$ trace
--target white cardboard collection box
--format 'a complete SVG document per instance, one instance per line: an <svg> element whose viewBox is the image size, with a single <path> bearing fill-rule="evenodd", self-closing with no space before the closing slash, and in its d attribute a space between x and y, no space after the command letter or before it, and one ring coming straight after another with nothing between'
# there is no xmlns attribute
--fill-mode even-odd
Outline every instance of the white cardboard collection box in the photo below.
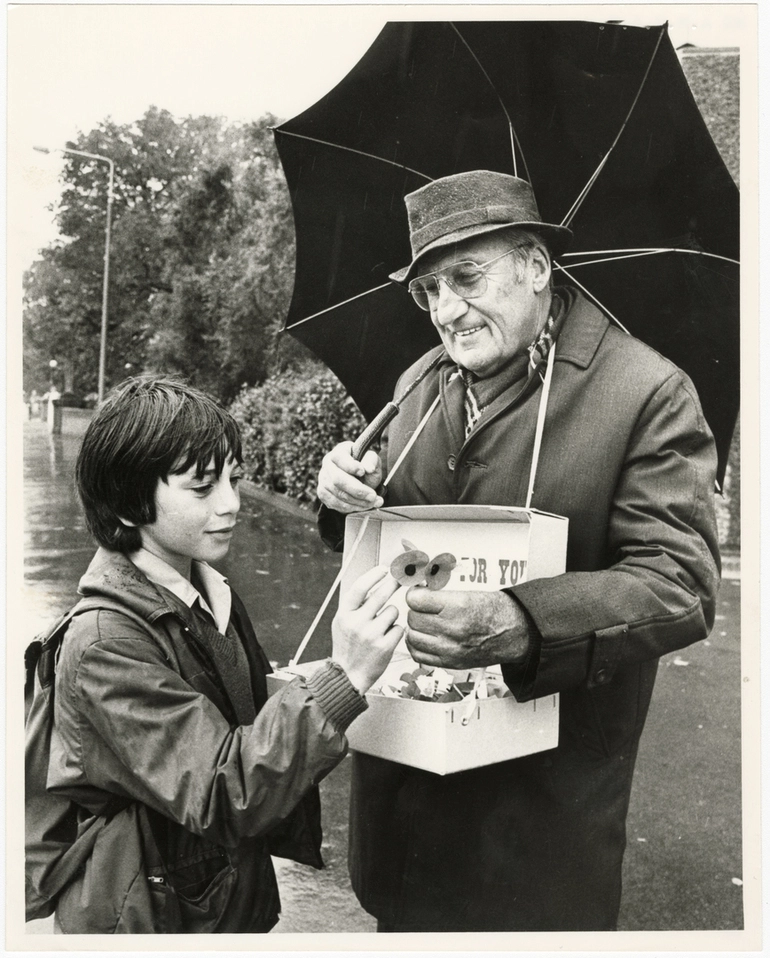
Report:
<svg viewBox="0 0 770 958"><path fill-rule="evenodd" d="M450 551L458 562L445 589L495 591L529 580L557 575L565 570L568 519L529 509L491 506L452 505L395 507L347 516L341 596L352 582L374 565L388 565L404 551L403 539L431 556ZM352 749L444 775L506 760L555 747L558 743L558 694L520 704L511 696L443 703L388 696L378 690L417 668L402 644L379 683L367 694L368 710L356 719L346 732ZM268 675L268 689L272 693L298 673L310 674L320 663L310 662ZM405 619L404 589L393 598Z"/></svg>

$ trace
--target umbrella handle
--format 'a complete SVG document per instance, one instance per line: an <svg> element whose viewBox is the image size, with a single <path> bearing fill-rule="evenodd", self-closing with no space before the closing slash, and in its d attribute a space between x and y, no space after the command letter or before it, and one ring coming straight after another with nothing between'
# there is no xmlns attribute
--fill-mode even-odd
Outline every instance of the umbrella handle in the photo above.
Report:
<svg viewBox="0 0 770 958"><path fill-rule="evenodd" d="M354 442L351 451L353 458L360 460L373 443L377 440L386 426L399 413L399 406L393 402L389 402L372 421Z"/></svg>

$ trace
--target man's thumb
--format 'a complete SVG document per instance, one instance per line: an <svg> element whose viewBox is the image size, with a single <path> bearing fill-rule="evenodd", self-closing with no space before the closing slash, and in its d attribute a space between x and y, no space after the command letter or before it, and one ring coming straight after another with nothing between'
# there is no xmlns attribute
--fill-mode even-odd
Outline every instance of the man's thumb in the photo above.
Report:
<svg viewBox="0 0 770 958"><path fill-rule="evenodd" d="M367 475L371 475L374 474L380 470L380 459L376 452L372 450L368 450L365 454L361 461L361 463Z"/></svg>
<svg viewBox="0 0 770 958"><path fill-rule="evenodd" d="M445 603L444 599L441 593L437 591L432 591L423 585L410 586L406 594L406 600L407 604L412 611L434 614L438 614L443 610Z"/></svg>

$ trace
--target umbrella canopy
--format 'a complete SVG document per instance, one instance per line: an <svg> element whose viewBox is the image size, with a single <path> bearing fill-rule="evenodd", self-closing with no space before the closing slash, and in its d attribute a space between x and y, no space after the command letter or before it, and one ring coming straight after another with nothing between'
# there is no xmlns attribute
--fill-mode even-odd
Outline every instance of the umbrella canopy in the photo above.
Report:
<svg viewBox="0 0 770 958"><path fill-rule="evenodd" d="M621 326L681 366L693 379L717 442L722 480L739 401L739 200L737 188L705 127L664 26L646 28L574 21L389 23L356 67L324 99L274 130L291 195L297 239L296 284L285 328L312 349L337 375L369 419L389 400L399 374L439 340L430 320L387 275L411 262L404 195L439 177L477 168L519 175L531 183L544 221L568 225L576 235L570 251L556 263L556 281L580 288Z"/></svg>

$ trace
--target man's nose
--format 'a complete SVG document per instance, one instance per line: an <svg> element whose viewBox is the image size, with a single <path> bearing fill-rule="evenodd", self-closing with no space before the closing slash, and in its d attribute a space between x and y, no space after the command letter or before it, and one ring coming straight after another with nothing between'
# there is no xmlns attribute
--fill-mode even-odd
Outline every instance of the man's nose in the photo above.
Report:
<svg viewBox="0 0 770 958"><path fill-rule="evenodd" d="M438 282L438 298L434 313L434 321L442 327L450 324L465 314L468 309L467 301L454 292L449 285L443 278L439 277Z"/></svg>

